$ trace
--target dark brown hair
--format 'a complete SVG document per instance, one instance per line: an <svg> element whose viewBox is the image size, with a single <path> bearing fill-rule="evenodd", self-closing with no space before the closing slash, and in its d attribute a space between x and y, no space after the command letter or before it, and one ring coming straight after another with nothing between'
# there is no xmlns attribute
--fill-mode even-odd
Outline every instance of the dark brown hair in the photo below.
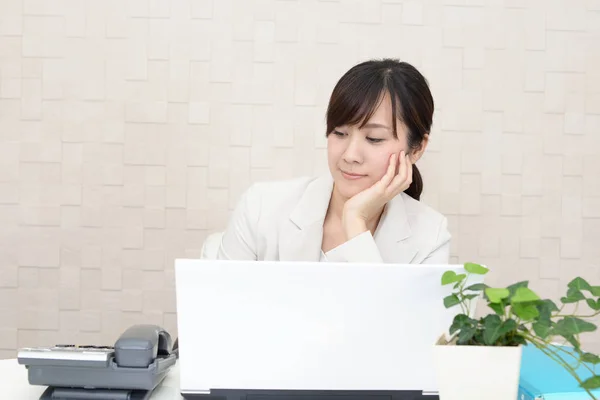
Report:
<svg viewBox="0 0 600 400"><path fill-rule="evenodd" d="M360 128L366 124L377 108L386 92L390 94L393 116L393 136L397 138L397 128L396 119L402 121L408 130L408 139L409 152L420 148L426 135L430 133L434 109L434 101L428 86L428 82L418 70L410 64L393 59L383 59L381 60L369 60L354 66L343 75L337 83L332 92L326 114L327 128L326 136L330 135L335 128L345 125L354 125L360 123ZM418 168L413 164L413 172L412 183L405 193L419 201L423 188L423 182Z"/></svg>

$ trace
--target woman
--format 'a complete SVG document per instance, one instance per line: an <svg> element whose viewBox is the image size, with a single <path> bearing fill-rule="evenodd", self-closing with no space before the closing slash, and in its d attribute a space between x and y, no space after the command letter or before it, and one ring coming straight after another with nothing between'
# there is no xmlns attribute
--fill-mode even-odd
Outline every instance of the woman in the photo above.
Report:
<svg viewBox="0 0 600 400"><path fill-rule="evenodd" d="M445 217L419 201L423 185L416 163L427 147L434 109L434 102L425 78L410 64L389 59L368 61L357 65L344 74L334 88L327 110L327 139L329 175L316 178L304 178L254 184L244 193L223 236L217 255L218 259L410 263L449 263L450 238Z"/></svg>

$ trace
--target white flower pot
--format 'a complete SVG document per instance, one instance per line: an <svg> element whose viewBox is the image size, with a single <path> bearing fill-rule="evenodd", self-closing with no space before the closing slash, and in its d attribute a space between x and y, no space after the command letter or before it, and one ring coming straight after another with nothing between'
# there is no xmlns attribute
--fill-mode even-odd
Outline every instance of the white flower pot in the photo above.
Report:
<svg viewBox="0 0 600 400"><path fill-rule="evenodd" d="M522 347L462 346L451 344L436 344L433 352L439 395L441 400L516 400L518 395L522 351Z"/></svg>

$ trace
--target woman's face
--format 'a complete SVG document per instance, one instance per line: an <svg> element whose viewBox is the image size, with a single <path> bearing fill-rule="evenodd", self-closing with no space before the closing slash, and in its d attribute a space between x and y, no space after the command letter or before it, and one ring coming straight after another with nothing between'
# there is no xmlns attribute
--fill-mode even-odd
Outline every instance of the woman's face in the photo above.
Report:
<svg viewBox="0 0 600 400"><path fill-rule="evenodd" d="M392 120L393 116L390 97L387 93L370 119L361 129L356 125L350 126L346 125L337 127L328 135L328 165L334 181L335 189L343 198L347 199L368 188L382 178L386 171L392 153L397 155L403 150L408 153L407 128L400 120L396 120L398 137L394 138Z"/></svg>

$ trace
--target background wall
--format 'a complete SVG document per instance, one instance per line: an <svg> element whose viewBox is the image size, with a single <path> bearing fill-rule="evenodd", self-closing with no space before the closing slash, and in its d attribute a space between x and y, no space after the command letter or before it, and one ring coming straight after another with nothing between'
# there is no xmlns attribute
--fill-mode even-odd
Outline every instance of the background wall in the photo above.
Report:
<svg viewBox="0 0 600 400"><path fill-rule="evenodd" d="M569 279L578 275L600 282L600 2L596 0L439 0L417 1L371 0L326 1L304 0L0 0L0 357L15 357L17 347L69 342L110 344L125 327L136 322L159 323L176 334L173 260L177 257L196 257L207 234L224 228L231 209L250 182L326 172L324 121L326 102L337 79L354 64L370 57L397 57L416 65L430 81L437 107L430 148L420 164L426 184L424 200L450 217L453 262L478 261L493 266L492 285L527 278L542 295L558 298ZM600 333L586 339L600 351Z"/></svg>

